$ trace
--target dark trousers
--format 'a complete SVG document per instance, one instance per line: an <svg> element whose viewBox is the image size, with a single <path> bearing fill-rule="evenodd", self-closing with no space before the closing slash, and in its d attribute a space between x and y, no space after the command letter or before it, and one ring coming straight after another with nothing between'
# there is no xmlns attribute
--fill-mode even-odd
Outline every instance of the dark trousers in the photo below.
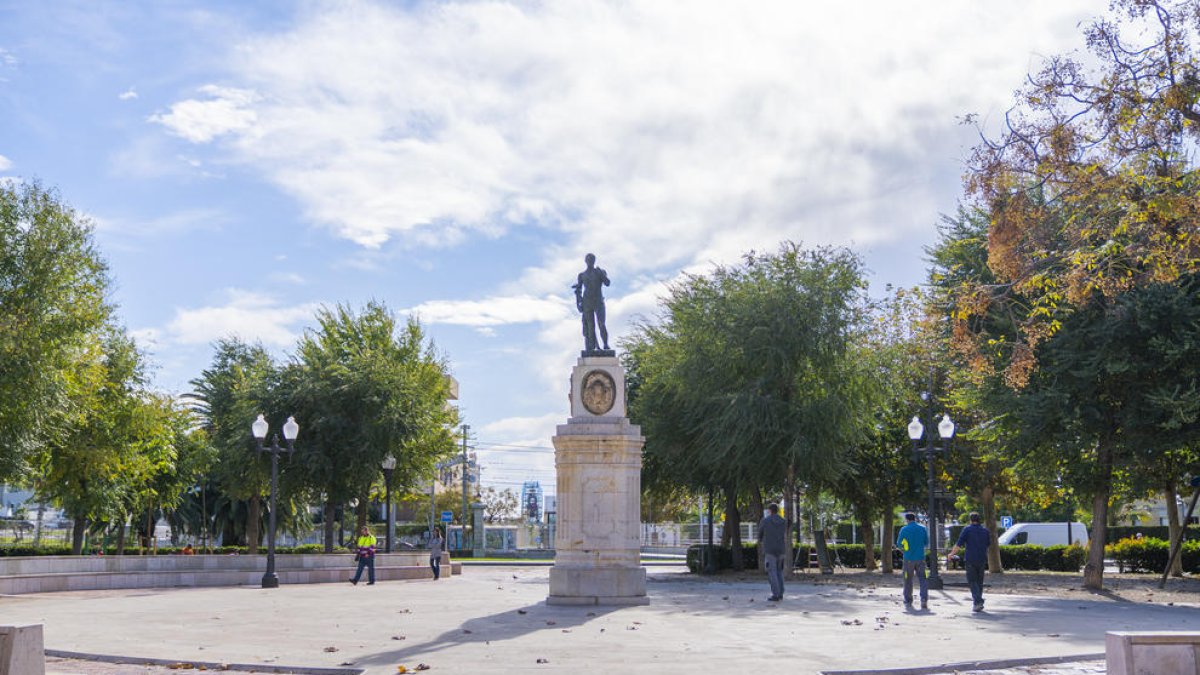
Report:
<svg viewBox="0 0 1200 675"><path fill-rule="evenodd" d="M784 565L785 555L765 554L764 560L772 595L771 597L778 599L782 598L784 594Z"/></svg>
<svg viewBox="0 0 1200 675"><path fill-rule="evenodd" d="M364 567L368 570L368 579L369 583L375 583L375 561L373 556L359 556L356 572L352 581L356 583L360 580Z"/></svg>
<svg viewBox="0 0 1200 675"><path fill-rule="evenodd" d="M967 581L971 593L972 599L975 604L983 604L983 582L986 566L986 561L976 562L972 562L968 561L964 563Z"/></svg>
<svg viewBox="0 0 1200 675"><path fill-rule="evenodd" d="M434 580L438 580L440 577L440 572L441 556L430 556L430 566L432 570Z"/></svg>
<svg viewBox="0 0 1200 675"><path fill-rule="evenodd" d="M911 560L905 559L903 562L903 573L904 577L903 594L905 604L912 604L913 600L913 580L915 576L919 583L919 593L922 604L928 601L928 588L926 576L926 564L925 560Z"/></svg>

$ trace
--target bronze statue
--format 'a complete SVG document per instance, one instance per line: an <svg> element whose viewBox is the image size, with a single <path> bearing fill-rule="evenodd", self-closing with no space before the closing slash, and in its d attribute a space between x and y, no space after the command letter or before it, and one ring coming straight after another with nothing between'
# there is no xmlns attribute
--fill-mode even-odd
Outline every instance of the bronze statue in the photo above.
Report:
<svg viewBox="0 0 1200 675"><path fill-rule="evenodd" d="M577 283L571 287L575 290L576 308L582 313L583 333L585 340L585 348L582 355L616 355L608 346L608 337L605 321L605 303L601 287L611 285L607 274L602 268L596 267L594 254L588 253L585 257L586 269L578 275ZM596 331L597 327L603 346L602 350L597 340Z"/></svg>

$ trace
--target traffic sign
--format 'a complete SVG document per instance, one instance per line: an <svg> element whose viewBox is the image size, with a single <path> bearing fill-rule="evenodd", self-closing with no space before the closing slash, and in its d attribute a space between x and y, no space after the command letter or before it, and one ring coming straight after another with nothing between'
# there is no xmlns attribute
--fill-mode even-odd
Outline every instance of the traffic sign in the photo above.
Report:
<svg viewBox="0 0 1200 675"><path fill-rule="evenodd" d="M1001 516L1001 527L1007 530L1011 528L1013 524L1013 520L1012 516Z"/></svg>
<svg viewBox="0 0 1200 675"><path fill-rule="evenodd" d="M448 523L452 522L453 518L453 512L449 510L441 512L441 522Z"/></svg>

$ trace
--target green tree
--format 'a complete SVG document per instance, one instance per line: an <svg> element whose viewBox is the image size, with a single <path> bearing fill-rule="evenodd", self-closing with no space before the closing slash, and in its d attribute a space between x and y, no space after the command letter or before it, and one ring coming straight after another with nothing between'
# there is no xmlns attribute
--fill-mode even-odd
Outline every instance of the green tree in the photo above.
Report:
<svg viewBox="0 0 1200 675"><path fill-rule="evenodd" d="M0 182L0 482L30 480L32 460L54 434L55 413L69 405L70 375L94 348L97 337L113 311L105 296L108 285L107 269L93 243L91 222L65 204L57 194L35 183Z"/></svg>
<svg viewBox="0 0 1200 675"><path fill-rule="evenodd" d="M487 487L480 492L481 502L484 506L484 518L487 523L500 523L515 519L521 515L520 503L517 495L510 487L499 490L493 487Z"/></svg>
<svg viewBox="0 0 1200 675"><path fill-rule="evenodd" d="M269 489L269 460L258 453L249 427L259 414L266 414L274 429L280 429L288 414L280 408L278 389L280 369L262 345L249 345L237 339L224 339L217 342L212 364L192 381L194 407L217 457L212 480L219 488L213 500L214 522L218 523L222 542L228 545L245 544L253 554L261 539L263 514L262 499ZM286 460L280 466L285 475L289 466Z"/></svg>
<svg viewBox="0 0 1200 675"><path fill-rule="evenodd" d="M307 331L298 346L296 362L285 371L283 389L301 427L302 441L298 443L292 467L298 480L322 496L325 509L325 551L333 551L333 515L338 505L357 498L360 507L359 520L365 518L365 508L372 486L382 480L379 464L388 454L397 458L393 482L403 491L433 473L436 461L455 453L455 439L451 430L457 422L456 411L445 404L451 391L445 361L434 352L415 318L399 328L393 315L381 304L370 303L359 314L344 306L322 309L317 313L318 329Z"/></svg>
<svg viewBox="0 0 1200 675"><path fill-rule="evenodd" d="M1128 374L1116 373L1098 360L1112 355L1125 367L1134 365L1110 351L1116 346L1103 331L1133 329L1117 312L1130 309L1121 296L1147 288L1175 284L1200 269L1196 173L1190 155L1200 122L1198 65L1190 42L1200 19L1197 1L1117 0L1115 19L1096 21L1085 32L1094 57L1088 65L1069 57L1051 57L1021 92L999 138L981 143L973 156L966 186L980 211L989 217L987 266L996 278L990 285L980 278L956 292L956 336L960 352L994 365L997 335L980 327L980 319L1008 314L1014 330L1005 332L1003 380L1016 394L1017 440L1028 451L1055 448L1060 462L1075 470L1073 478L1092 499L1093 531L1084 584L1094 589L1102 586L1106 518L1115 478L1130 457L1131 419L1121 415L1139 395L1119 385Z"/></svg>
<svg viewBox="0 0 1200 675"><path fill-rule="evenodd" d="M787 242L774 255L747 254L738 266L720 266L706 276L691 275L671 288L658 324L644 323L623 344L631 382L630 411L646 435L644 482L652 490L665 483L699 491L721 489L726 499L726 528L734 534L733 545L740 546L738 494L764 488L794 495L794 477L819 485L836 478L845 468L840 451L857 440L865 401L861 382L849 362L849 347L862 320L862 263L846 249L804 249Z"/></svg>
<svg viewBox="0 0 1200 675"><path fill-rule="evenodd" d="M869 571L875 569L873 523L882 522L883 573L892 573L892 558L887 554L894 540L895 507L902 503L919 503L923 485L920 467L914 462L906 429L910 417L923 409L918 393L926 388L929 370L936 355L922 294L914 289L896 289L880 303L854 349L852 362L859 371L859 379L868 384L864 391L870 396L869 415L862 420L863 432L844 455L849 470L829 484L830 491L839 499L849 505L861 529L866 550L865 568Z"/></svg>

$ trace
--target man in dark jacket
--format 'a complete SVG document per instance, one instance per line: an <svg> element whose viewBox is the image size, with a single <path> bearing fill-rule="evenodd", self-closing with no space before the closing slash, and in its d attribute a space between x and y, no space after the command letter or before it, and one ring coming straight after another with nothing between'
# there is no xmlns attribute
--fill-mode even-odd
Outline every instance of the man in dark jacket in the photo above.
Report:
<svg viewBox="0 0 1200 675"><path fill-rule="evenodd" d="M965 548L964 563L967 580L973 600L973 611L978 612L982 611L984 603L983 594L983 580L987 562L987 552L991 542L991 533L981 525L981 519L978 513L972 512L969 517L970 524L963 529L956 543L949 552L949 556L953 559L961 547Z"/></svg>
<svg viewBox="0 0 1200 675"><path fill-rule="evenodd" d="M768 600L776 602L782 600L784 592L784 576L788 527L787 521L779 515L780 508L778 504L772 503L769 507L770 514L760 521L758 535L758 542L763 551L765 564L772 593Z"/></svg>

